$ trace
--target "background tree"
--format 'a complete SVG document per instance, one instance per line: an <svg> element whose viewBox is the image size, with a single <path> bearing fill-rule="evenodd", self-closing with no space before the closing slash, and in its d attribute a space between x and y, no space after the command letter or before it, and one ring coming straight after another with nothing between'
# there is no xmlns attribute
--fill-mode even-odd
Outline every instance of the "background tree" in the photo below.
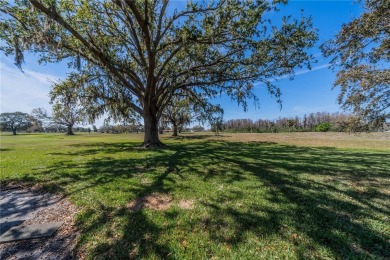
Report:
<svg viewBox="0 0 390 260"><path fill-rule="evenodd" d="M100 133L108 133L110 132L112 128L107 121L104 121L103 125L99 128Z"/></svg>
<svg viewBox="0 0 390 260"><path fill-rule="evenodd" d="M219 132L224 130L223 117L221 116L217 117L212 117L209 122L211 127L211 130L215 132L216 135L219 135Z"/></svg>
<svg viewBox="0 0 390 260"><path fill-rule="evenodd" d="M194 126L193 125L192 130L196 132L201 132L205 130L203 126L199 125L195 125L197 126Z"/></svg>
<svg viewBox="0 0 390 260"><path fill-rule="evenodd" d="M219 106L217 105L213 105L209 104L211 105L205 107L204 112L197 118L201 121L207 120L210 126L212 131L214 131L218 136L219 132L219 131L223 131L225 129L223 117L224 113L223 109Z"/></svg>
<svg viewBox="0 0 390 260"><path fill-rule="evenodd" d="M28 131L35 132L41 132L45 131L45 127L49 125L50 124L52 120L49 116L47 112L44 108L37 108L33 109L30 115L31 115L32 121L32 125L28 130Z"/></svg>
<svg viewBox="0 0 390 260"><path fill-rule="evenodd" d="M220 116L223 112L222 108L218 105L214 105L210 103L207 99L201 96L196 96L191 92L185 91L181 91L171 98L169 104L165 108L162 116L163 120L171 124L173 129L173 136L177 136L178 132L182 131L184 127L194 121L203 122L203 123L211 120L212 117L216 115Z"/></svg>
<svg viewBox="0 0 390 260"><path fill-rule="evenodd" d="M176 96L171 99L169 103L164 110L163 114L162 116L164 121L168 122L172 125L173 131L173 136L177 136L178 134L178 128L190 123L192 119L192 114L194 111L189 99L184 97Z"/></svg>
<svg viewBox="0 0 390 260"><path fill-rule="evenodd" d="M68 79L54 84L50 93L49 92L50 99L50 103L53 107L52 113L54 122L63 125L67 127L67 135L74 135L72 128L77 123L82 123L86 121L87 117L86 109L82 105L80 94L79 87L76 82L71 79L73 78L68 78Z"/></svg>
<svg viewBox="0 0 390 260"><path fill-rule="evenodd" d="M338 69L337 78L333 86L340 86L341 92L338 98L339 103L346 109L350 109L362 118L375 125L381 125L385 120L390 118L390 32L389 28L390 24L390 1L386 0L363 0L365 10L361 16L344 25L339 33L331 40L322 45L322 51L325 57L332 57L331 62L333 69Z"/></svg>
<svg viewBox="0 0 390 260"><path fill-rule="evenodd" d="M53 119L44 108L36 108L31 111L31 116L33 119L33 125L27 130L30 131L34 131L55 132L62 132L66 131L66 128L62 125L55 121Z"/></svg>
<svg viewBox="0 0 390 260"><path fill-rule="evenodd" d="M51 118L49 117L47 112L46 109L42 108L36 108L32 110L31 115L33 117L39 120L43 121Z"/></svg>
<svg viewBox="0 0 390 260"><path fill-rule="evenodd" d="M1 48L7 55L13 54L17 65L21 67L24 50L41 53L41 62L55 62L67 59L71 67L80 69L94 91L94 102L105 104L105 109L115 114L117 100L143 117L145 133L144 146L159 146L158 124L164 109L179 91L185 90L202 97L215 97L224 91L245 108L248 97L257 100L252 91L255 82L261 81L267 84L270 93L276 97L279 102L280 90L272 83L274 79L287 75L292 76L296 67L310 66L311 56L306 53L306 48L313 47L318 35L312 28L311 20L302 16L297 20L285 17L278 26L272 24L267 13L275 12L287 1L268 1L230 0L189 2L183 10L174 10L169 0L135 1L122 0L106 1L87 0L83 1L68 1L30 0L11 3L2 0L0 10L2 15L0 24Z"/></svg>
<svg viewBox="0 0 390 260"><path fill-rule="evenodd" d="M22 131L27 129L32 126L32 117L27 113L18 112L14 112L12 113L1 113L0 116L0 123L1 131L11 131L15 136L17 133L17 131Z"/></svg>

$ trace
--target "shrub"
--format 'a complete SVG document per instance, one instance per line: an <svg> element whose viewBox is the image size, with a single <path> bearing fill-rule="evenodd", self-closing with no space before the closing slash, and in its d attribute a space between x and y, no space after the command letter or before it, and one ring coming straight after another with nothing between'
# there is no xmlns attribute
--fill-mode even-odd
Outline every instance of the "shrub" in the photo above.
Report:
<svg viewBox="0 0 390 260"><path fill-rule="evenodd" d="M330 130L332 126L329 122L323 122L316 126L315 130L318 132L326 132Z"/></svg>

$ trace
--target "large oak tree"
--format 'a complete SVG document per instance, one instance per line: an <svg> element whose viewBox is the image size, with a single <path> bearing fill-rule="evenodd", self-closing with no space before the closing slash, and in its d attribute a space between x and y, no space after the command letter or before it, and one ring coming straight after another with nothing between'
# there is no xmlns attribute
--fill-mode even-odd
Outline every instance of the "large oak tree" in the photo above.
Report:
<svg viewBox="0 0 390 260"><path fill-rule="evenodd" d="M273 79L287 75L292 75L297 67L310 67L311 56L307 54L306 49L313 46L317 38L316 32L312 27L311 21L303 16L298 19L284 18L273 24L269 18L287 1L247 0L195 1L189 2L185 7L175 6L176 1L160 0L122 0L106 1L84 0L15 0L15 3L1 2L1 20L0 35L5 45L1 47L6 55L14 55L17 66L22 64L24 50L40 53L42 62L56 62L66 59L71 67L79 69L90 86L94 86L94 102L99 102L104 107L104 111L115 112L117 101L138 113L144 118L144 146L157 146L161 144L158 135L158 122L166 105L178 91L186 90L203 97L213 97L225 92L245 107L248 98L256 98L252 91L256 81L265 82L270 93L280 99L280 90L271 83Z"/></svg>

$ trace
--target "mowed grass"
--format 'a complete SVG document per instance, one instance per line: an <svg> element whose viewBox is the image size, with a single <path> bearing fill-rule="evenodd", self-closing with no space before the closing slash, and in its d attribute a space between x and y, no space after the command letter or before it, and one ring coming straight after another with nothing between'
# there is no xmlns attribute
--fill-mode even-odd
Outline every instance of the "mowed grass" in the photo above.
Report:
<svg viewBox="0 0 390 260"><path fill-rule="evenodd" d="M158 258L191 259L228 258L242 259L273 258L304 259L317 258L366 258L381 259L390 258L390 133L363 134L359 135L306 133L287 133L283 134L227 134L220 136L209 134L185 134L175 139L164 133L162 140L167 146L162 149L144 149L139 147L143 135L122 135L86 134L71 136L48 134L1 136L1 180L3 184L12 181L17 181L43 185L47 189L67 195L80 209L77 219L78 226L82 233L77 246L80 256L90 258ZM129 203L150 194L163 194L172 198L172 206L164 211L147 208L136 211L129 210ZM193 201L194 206L191 210L178 207L181 200Z"/></svg>

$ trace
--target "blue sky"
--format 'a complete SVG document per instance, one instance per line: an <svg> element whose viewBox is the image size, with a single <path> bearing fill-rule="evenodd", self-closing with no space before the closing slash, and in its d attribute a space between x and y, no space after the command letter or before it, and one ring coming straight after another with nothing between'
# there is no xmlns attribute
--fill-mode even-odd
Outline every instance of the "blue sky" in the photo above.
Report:
<svg viewBox="0 0 390 260"><path fill-rule="evenodd" d="M261 118L273 119L279 117L301 116L313 112L320 112L324 111L333 112L341 111L336 101L338 93L338 89L332 90L332 85L335 79L335 73L328 69L328 61L322 57L319 48L320 44L334 36L340 29L343 24L360 15L361 7L354 1L324 1L310 0L296 1L292 0L287 6L281 8L281 13L286 15L290 14L296 17L300 16L303 9L305 16L312 16L314 25L319 31L319 40L315 48L309 51L316 56L318 62L312 66L312 70L298 70L294 80L282 79L275 83L282 89L283 110L268 93L264 85L259 84L254 91L260 100L260 109L250 104L247 113L228 97L223 95L212 102L221 104L225 111L224 119L243 118L250 118L254 120ZM0 112L7 112L20 111L30 113L33 108L42 107L50 112L51 108L48 96L51 82L65 77L68 71L66 63L41 65L38 64L36 55L26 54L23 74L13 63L13 57L6 57L0 52L0 81L1 87ZM101 125L103 120L97 120L96 125ZM278 19L279 15L274 17L271 13L271 19Z"/></svg>

